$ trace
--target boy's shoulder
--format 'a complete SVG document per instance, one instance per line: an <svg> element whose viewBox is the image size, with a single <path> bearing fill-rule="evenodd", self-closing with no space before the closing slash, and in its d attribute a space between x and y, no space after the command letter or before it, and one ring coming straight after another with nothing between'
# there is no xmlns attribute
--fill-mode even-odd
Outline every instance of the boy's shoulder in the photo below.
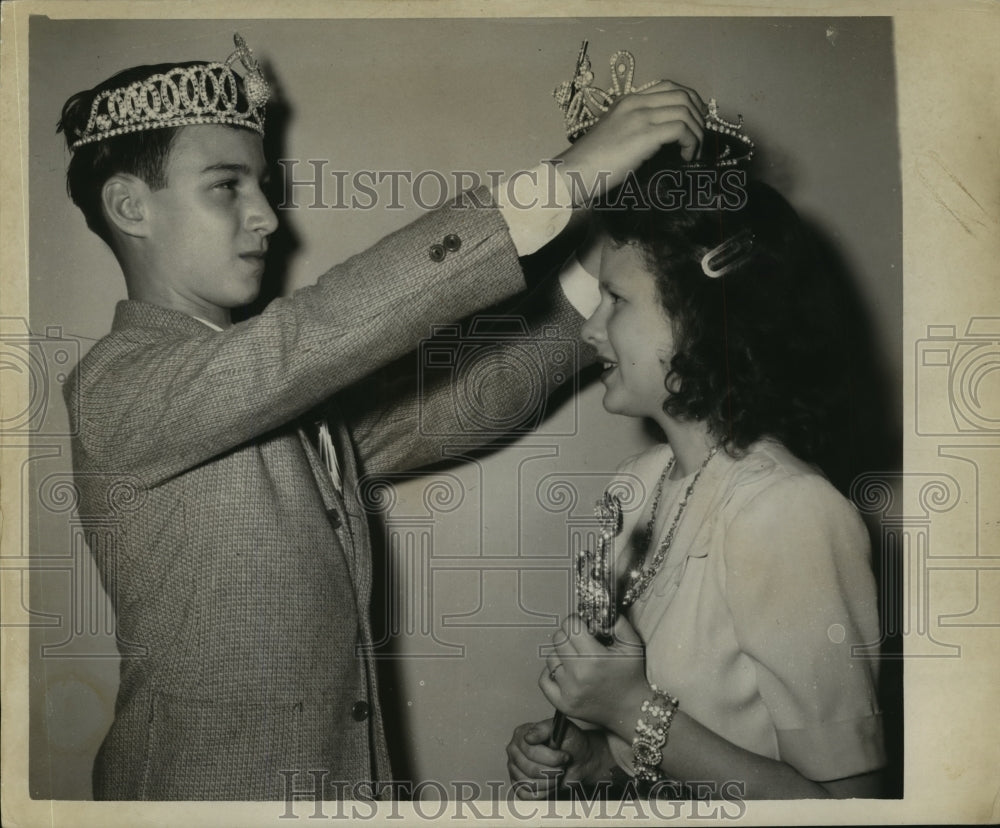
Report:
<svg viewBox="0 0 1000 828"><path fill-rule="evenodd" d="M106 348L116 346L140 345L148 341L166 344L175 339L184 340L194 336L211 333L211 329L204 323L194 317L182 312L147 302L132 300L124 300L117 303L110 331L97 342L91 351L97 351L100 345Z"/></svg>
<svg viewBox="0 0 1000 828"><path fill-rule="evenodd" d="M179 333L200 333L210 329L196 318L183 312L152 303L134 300L123 300L117 304L111 330L107 336L111 337L125 333L147 331L175 331Z"/></svg>
<svg viewBox="0 0 1000 828"><path fill-rule="evenodd" d="M111 330L97 341L81 359L71 373L65 388L66 396L78 395L85 388L91 389L108 370L126 370L130 364L135 364L139 353L151 348L167 353L173 343L188 341L193 337L210 334L211 330L200 321L186 314L150 303L124 299L116 307Z"/></svg>

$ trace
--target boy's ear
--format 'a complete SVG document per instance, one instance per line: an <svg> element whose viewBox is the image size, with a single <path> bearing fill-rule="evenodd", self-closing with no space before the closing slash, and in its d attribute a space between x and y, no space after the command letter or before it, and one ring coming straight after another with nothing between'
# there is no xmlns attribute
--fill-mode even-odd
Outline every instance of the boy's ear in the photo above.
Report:
<svg viewBox="0 0 1000 828"><path fill-rule="evenodd" d="M115 173L105 182L101 191L102 205L107 221L125 235L136 237L144 237L148 235L147 212L148 205L146 197L150 191L148 185L136 176L123 173Z"/></svg>

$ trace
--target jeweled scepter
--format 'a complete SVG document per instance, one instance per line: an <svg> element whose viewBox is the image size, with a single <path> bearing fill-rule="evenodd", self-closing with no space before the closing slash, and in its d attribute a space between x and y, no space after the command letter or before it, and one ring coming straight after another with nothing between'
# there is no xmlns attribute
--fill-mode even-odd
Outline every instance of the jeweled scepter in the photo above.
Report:
<svg viewBox="0 0 1000 828"><path fill-rule="evenodd" d="M622 524L622 506L618 497L606 491L595 505L595 515L599 525L596 550L581 549L577 556L575 582L578 614L586 623L589 631L603 646L609 646L613 640L613 630L618 613L616 594L616 578L613 553L615 536L620 532ZM565 736L568 720L565 714L556 709L548 747L556 749L560 747Z"/></svg>

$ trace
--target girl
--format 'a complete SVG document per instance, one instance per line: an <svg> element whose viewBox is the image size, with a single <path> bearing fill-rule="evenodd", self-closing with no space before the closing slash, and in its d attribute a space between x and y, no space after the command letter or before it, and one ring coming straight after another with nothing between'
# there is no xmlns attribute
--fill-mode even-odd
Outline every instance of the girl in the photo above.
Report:
<svg viewBox="0 0 1000 828"><path fill-rule="evenodd" d="M616 540L620 604L624 609L610 647L603 647L573 616L565 622L538 683L554 707L593 728L570 726L560 749L548 748L551 721L520 725L508 746L508 768L522 798L546 798L562 783L610 780L617 766L639 781L701 782L756 798L877 796L884 757L874 661L852 654L852 648L879 640L876 594L866 530L856 512L812 463L820 455L838 385L837 320L828 285L798 217L780 195L764 184L749 183L735 200L722 187L708 200L712 209L662 209L677 192L678 174L646 177L648 204L599 211L605 239L600 268L600 303L581 334L603 363L604 407L610 412L655 420L667 441L622 464L622 481L641 482L645 505L627 514Z"/></svg>

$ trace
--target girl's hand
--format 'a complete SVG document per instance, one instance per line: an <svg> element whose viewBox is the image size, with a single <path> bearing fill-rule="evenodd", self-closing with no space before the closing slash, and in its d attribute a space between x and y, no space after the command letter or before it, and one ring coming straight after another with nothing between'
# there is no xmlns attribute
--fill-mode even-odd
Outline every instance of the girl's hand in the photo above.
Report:
<svg viewBox="0 0 1000 828"><path fill-rule="evenodd" d="M603 744L603 736L598 733L587 733L571 722L567 723L566 733L560 750L547 747L552 729L552 719L534 723L526 723L517 727L507 748L508 770L512 783L516 785L515 796L520 799L546 799L563 784L578 782L595 777L602 752L596 742L599 738Z"/></svg>
<svg viewBox="0 0 1000 828"><path fill-rule="evenodd" d="M704 114L708 110L697 92L670 81L662 81L647 90L627 95L617 100L610 109L591 129L560 156L560 169L565 173L573 173L568 178L568 184L578 177L581 187L570 186L575 206L584 206L588 196L600 194L622 183L629 172L634 170L666 144L677 143L685 160L690 161L696 157L704 136Z"/></svg>
<svg viewBox="0 0 1000 828"><path fill-rule="evenodd" d="M542 692L553 705L567 715L602 727L630 740L643 699L651 695L645 672L644 648L641 639L626 618L620 616L614 628L614 642L607 648L591 636L579 615L572 615L563 622L562 628L553 635L554 652L550 654L539 682Z"/></svg>

